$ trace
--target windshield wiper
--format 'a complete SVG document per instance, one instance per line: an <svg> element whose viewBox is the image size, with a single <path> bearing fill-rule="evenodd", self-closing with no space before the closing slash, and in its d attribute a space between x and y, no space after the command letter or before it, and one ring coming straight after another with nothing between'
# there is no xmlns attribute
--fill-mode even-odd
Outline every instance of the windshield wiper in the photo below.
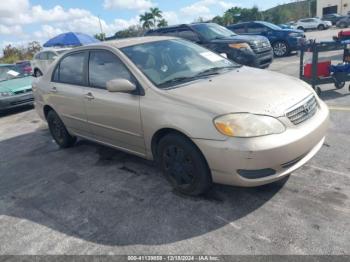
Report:
<svg viewBox="0 0 350 262"><path fill-rule="evenodd" d="M219 71L225 69L232 69L236 67L234 66L227 66L225 67L214 67L203 71L197 74L196 77L206 76L215 75L219 74Z"/></svg>
<svg viewBox="0 0 350 262"><path fill-rule="evenodd" d="M172 84L176 84L192 81L198 78L194 76L190 76L192 77L179 77L168 80L163 82L157 85L160 87L167 87L167 86Z"/></svg>

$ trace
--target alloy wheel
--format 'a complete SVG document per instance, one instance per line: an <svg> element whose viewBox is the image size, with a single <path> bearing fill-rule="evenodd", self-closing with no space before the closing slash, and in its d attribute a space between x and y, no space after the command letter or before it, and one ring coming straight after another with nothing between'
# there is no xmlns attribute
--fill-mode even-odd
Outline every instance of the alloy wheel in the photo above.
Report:
<svg viewBox="0 0 350 262"><path fill-rule="evenodd" d="M287 49L288 49L286 44L281 42L277 42L274 46L273 48L274 52L275 55L279 57L283 56L287 53Z"/></svg>

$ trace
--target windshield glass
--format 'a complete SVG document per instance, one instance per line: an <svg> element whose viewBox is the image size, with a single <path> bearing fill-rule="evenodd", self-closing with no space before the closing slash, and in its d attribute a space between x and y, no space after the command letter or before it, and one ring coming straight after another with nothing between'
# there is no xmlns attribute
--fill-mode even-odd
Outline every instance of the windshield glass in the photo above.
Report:
<svg viewBox="0 0 350 262"><path fill-rule="evenodd" d="M214 74L218 74L225 70L229 70L238 66L238 65L202 47L187 41L178 39L174 39L170 40L166 40L141 44L133 46L125 47L121 49L136 66L159 88L167 88L179 84L191 81Z"/></svg>
<svg viewBox="0 0 350 262"><path fill-rule="evenodd" d="M228 37L235 36L236 34L224 27L217 24L209 23L205 23L207 24L195 24L190 26L196 31L204 38L208 40L217 39Z"/></svg>
<svg viewBox="0 0 350 262"><path fill-rule="evenodd" d="M282 29L278 26L274 24L267 22L259 22L259 23L268 27L271 29L275 30L279 30Z"/></svg>
<svg viewBox="0 0 350 262"><path fill-rule="evenodd" d="M21 78L29 75L24 71L24 68L18 65L7 65L5 66L0 66L0 81L4 81L9 80L16 78Z"/></svg>

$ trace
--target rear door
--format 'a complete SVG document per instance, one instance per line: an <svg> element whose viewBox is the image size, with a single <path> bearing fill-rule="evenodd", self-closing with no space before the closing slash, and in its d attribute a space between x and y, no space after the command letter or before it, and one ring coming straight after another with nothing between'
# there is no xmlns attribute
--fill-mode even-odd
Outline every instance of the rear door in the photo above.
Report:
<svg viewBox="0 0 350 262"><path fill-rule="evenodd" d="M84 102L85 86L87 85L86 78L88 52L84 51L79 51L77 52L71 53L63 57L57 65L53 73L51 82L50 83L50 94L48 97L49 103L59 115L67 127L82 136L92 136L88 125Z"/></svg>
<svg viewBox="0 0 350 262"><path fill-rule="evenodd" d="M90 51L88 67L88 77L89 87L85 89L85 102L89 124L96 140L145 156L145 148L141 121L140 108L140 96L136 93L109 92L106 88L106 83L110 80L120 78L129 80L137 85L137 82L131 73L119 58L115 54L107 50L102 49Z"/></svg>

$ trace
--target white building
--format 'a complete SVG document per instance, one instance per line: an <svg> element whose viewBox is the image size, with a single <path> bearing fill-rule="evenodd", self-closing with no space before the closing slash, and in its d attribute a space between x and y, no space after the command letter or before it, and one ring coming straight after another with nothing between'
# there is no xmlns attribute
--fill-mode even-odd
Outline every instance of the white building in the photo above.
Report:
<svg viewBox="0 0 350 262"><path fill-rule="evenodd" d="M333 13L337 13L343 15L347 15L350 10L350 0L317 0L317 15L318 17L322 17L323 15Z"/></svg>

